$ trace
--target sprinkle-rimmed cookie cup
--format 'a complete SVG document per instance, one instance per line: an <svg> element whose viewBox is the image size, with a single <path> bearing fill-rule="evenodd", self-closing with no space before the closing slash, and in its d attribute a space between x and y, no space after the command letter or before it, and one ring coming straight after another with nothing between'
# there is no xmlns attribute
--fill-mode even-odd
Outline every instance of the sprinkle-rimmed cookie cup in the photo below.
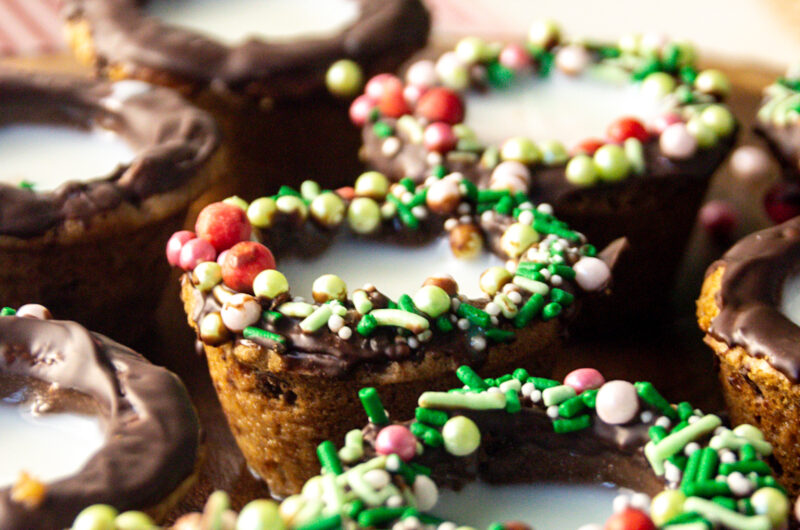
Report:
<svg viewBox="0 0 800 530"><path fill-rule="evenodd" d="M724 159L736 139L737 122L722 101L730 90L729 81L717 70L697 71L691 45L632 35L610 45L563 40L553 22L534 23L526 43L496 44L469 36L435 61L420 61L407 68L404 81L390 74L373 78L351 108L351 118L363 131L365 162L395 180L411 177L416 183L443 172L458 171L483 187L527 192L534 201L552 204L556 214L601 246L622 235L629 239L634 269L629 276L642 279L620 287L617 313L630 316L652 315L651 293L668 291L711 174Z"/></svg>
<svg viewBox="0 0 800 530"><path fill-rule="evenodd" d="M195 30L181 24L180 10L193 7L215 9L211 2L183 2L165 22L161 17L167 2L137 2L133 0L68 0L63 10L71 45L79 59L95 68L100 75L112 79L134 78L178 88L200 106L212 112L222 128L230 152L228 181L220 184L220 198L233 193L273 193L279 183L297 183L307 174L326 175L326 185L341 185L358 170L358 133L348 124L346 102L361 88L363 76L394 68L426 43L430 23L427 11L418 0L340 1L342 9L352 13L351 19L320 34L298 32L288 39L285 33L309 18L320 18L314 11L331 12L331 21L339 20L338 12L328 8L337 2L289 2L267 5L257 2L225 3L226 8L257 11L250 19L264 20L264 29L248 21L253 33L226 40L213 36L230 13L210 17L209 26ZM272 19L277 19L291 13L280 27L270 29Z"/></svg>
<svg viewBox="0 0 800 530"><path fill-rule="evenodd" d="M62 434L61 443L75 451L73 438L79 434L85 439L86 426L72 432L65 426L45 428L46 417L53 413L63 425L79 415L85 424L90 416L98 418L97 448L84 455L71 454L66 447L52 448L66 459L80 457L71 470L46 480L25 466L38 465L30 451L3 465L4 472L17 466L20 473L11 485L0 486L0 526L5 529L65 528L86 505L97 503L111 504L122 510L143 509L158 521L183 496L194 480L202 450L200 426L188 395L177 376L163 368L152 365L139 354L99 334L90 332L75 322L49 320L49 311L41 305L27 304L17 311L5 307L0 318L0 379L4 407L19 407L19 415L33 414L40 424L38 435L53 445L56 433ZM6 439L31 435L29 426L21 433L14 430L3 431ZM39 455L39 459L47 460L47 455Z"/></svg>
<svg viewBox="0 0 800 530"><path fill-rule="evenodd" d="M365 384L376 386L398 414L412 414L415 393L428 386L441 389L454 382L454 369L462 363L480 367L490 377L516 365L549 373L555 361L565 326L583 301L609 289L612 268L583 237L550 214L546 205L535 208L525 197L505 191L480 190L459 174L448 175L428 186L405 181L390 186L385 176L369 171L358 178L353 187L328 192L309 180L298 191L283 186L277 195L246 202L238 197L206 207L197 219L196 233L176 232L167 247L167 259L187 271L182 278L182 297L188 320L204 346L214 383L232 430L250 466L263 477L275 496L294 494L315 470L314 446L326 438L340 441L359 415L351 397ZM443 227L454 255L466 259L493 251L502 261L469 279L481 288L478 295L466 296L464 287L437 264L418 281L390 297L385 294L387 286L370 277L369 245L384 242L412 247L437 238ZM295 296L307 286L293 286L280 270L281 258L299 253L317 258L339 237L355 241L351 254L361 249L361 287L350 292L336 269L313 280L311 300ZM388 265L395 275L407 280L412 265L399 262ZM251 234L277 252L278 265L267 246L250 240ZM462 212L458 219L449 219L445 212Z"/></svg>
<svg viewBox="0 0 800 530"><path fill-rule="evenodd" d="M103 83L74 78L58 78L5 72L0 74L0 140L7 162L0 189L0 299L9 304L22 304L30 301L46 304L57 317L67 316L122 340L130 340L141 334L166 282L168 271L159 258L168 235L183 224L190 202L208 187L216 164L217 130L210 116L190 105L172 91L139 82ZM129 158L114 161L100 173L77 174L71 165L85 162L81 157L102 156L110 138L122 145ZM94 149L93 154L76 154L73 145L58 145L48 134L71 134ZM30 156L29 166L14 153L14 134L25 135L19 149ZM35 175L27 174L37 165L41 171ZM10 159L15 158L15 171L9 169ZM54 159L42 169L40 161Z"/></svg>
<svg viewBox="0 0 800 530"><path fill-rule="evenodd" d="M780 78L764 89L764 97L758 112L754 130L764 138L780 164L786 179L796 181L800 180L800 124L798 119L800 115L800 73L791 68L785 76Z"/></svg>
<svg viewBox="0 0 800 530"><path fill-rule="evenodd" d="M795 218L781 225L757 232L745 238L735 245L719 260L709 267L697 307L699 326L706 333L705 341L715 353L719 363L719 375L727 405L734 423L751 423L763 430L767 440L774 445L775 460L771 462L780 482L794 496L800 489L800 468L797 449L800 394L800 360L797 349L800 327L797 311L797 278L800 255L800 218Z"/></svg>

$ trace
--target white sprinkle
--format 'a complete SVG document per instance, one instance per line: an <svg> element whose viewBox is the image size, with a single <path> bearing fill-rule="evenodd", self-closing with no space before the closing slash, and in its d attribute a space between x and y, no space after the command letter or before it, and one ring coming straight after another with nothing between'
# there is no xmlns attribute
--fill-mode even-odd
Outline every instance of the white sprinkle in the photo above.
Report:
<svg viewBox="0 0 800 530"><path fill-rule="evenodd" d="M742 497L750 494L754 488L753 484L740 472L732 472L727 478L727 483L734 495Z"/></svg>
<svg viewBox="0 0 800 530"><path fill-rule="evenodd" d="M429 187L433 184L439 180L436 176L431 175L424 180L424 186Z"/></svg>
<svg viewBox="0 0 800 530"><path fill-rule="evenodd" d="M696 442L690 442L690 443L686 445L684 449L684 453L686 456L690 456L696 451L700 449L700 445Z"/></svg>
<svg viewBox="0 0 800 530"><path fill-rule="evenodd" d="M411 213L418 219L422 220L428 218L428 212L427 208L421 205L417 205L411 209Z"/></svg>
<svg viewBox="0 0 800 530"><path fill-rule="evenodd" d="M529 201L525 201L518 206L522 210L531 210L535 209L535 206Z"/></svg>
<svg viewBox="0 0 800 530"><path fill-rule="evenodd" d="M665 468L665 478L668 482L673 483L677 483L681 481L682 477L682 472L679 467L676 466L667 460L664 464Z"/></svg>
<svg viewBox="0 0 800 530"><path fill-rule="evenodd" d="M462 215L465 215L470 213L471 209L470 205L465 202L461 202L457 208L457 212ZM471 222L470 218L467 222Z"/></svg>
<svg viewBox="0 0 800 530"><path fill-rule="evenodd" d="M563 280L561 276L559 275L552 275L550 279L550 284L554 286L560 286L563 284Z"/></svg>
<svg viewBox="0 0 800 530"><path fill-rule="evenodd" d="M460 318L457 323L458 328L462 330L466 330L469 329L470 325L469 321L465 318Z"/></svg>
<svg viewBox="0 0 800 530"><path fill-rule="evenodd" d="M454 523L450 522L442 522L437 528L437 530L456 530L458 526Z"/></svg>
<svg viewBox="0 0 800 530"><path fill-rule="evenodd" d="M484 336L477 335L470 338L470 345L473 349L477 351L481 351L485 349L487 344Z"/></svg>
<svg viewBox="0 0 800 530"><path fill-rule="evenodd" d="M394 157L399 151L401 147L401 141L396 137L392 136L385 139L381 146L381 150L382 154L388 157Z"/></svg>
<svg viewBox="0 0 800 530"><path fill-rule="evenodd" d="M534 216L532 212L527 210L521 212L518 217L518 221L521 223L525 224L530 225L532 224L534 220Z"/></svg>
<svg viewBox="0 0 800 530"><path fill-rule="evenodd" d="M501 394L504 392L498 387L489 387L486 391L487 393L496 394Z"/></svg>
<svg viewBox="0 0 800 530"><path fill-rule="evenodd" d="M614 513L618 513L628 508L631 504L631 499L629 495L625 494L620 494L615 497L612 504L612 508Z"/></svg>
<svg viewBox="0 0 800 530"><path fill-rule="evenodd" d="M671 422L669 418L665 416L661 416L656 420L655 425L667 429L671 426Z"/></svg>
<svg viewBox="0 0 800 530"><path fill-rule="evenodd" d="M636 492L631 496L630 501L630 506L636 509L641 511L646 514L649 514L651 502L650 498L646 493Z"/></svg>
<svg viewBox="0 0 800 530"><path fill-rule="evenodd" d="M485 223L491 222L492 221L494 216L493 213L495 213L491 210L486 210L488 211L484 211L481 215L481 220Z"/></svg>
<svg viewBox="0 0 800 530"><path fill-rule="evenodd" d="M456 312L460 306L461 302L457 297L453 297L451 300L451 311Z"/></svg>
<svg viewBox="0 0 800 530"><path fill-rule="evenodd" d="M521 390L522 395L525 397L530 397L532 393L535 389L533 383L527 382L526 383L522 385Z"/></svg>
<svg viewBox="0 0 800 530"><path fill-rule="evenodd" d="M448 218L444 223L444 227L445 231L449 232L455 229L458 225L458 220L454 218Z"/></svg>
<svg viewBox="0 0 800 530"><path fill-rule="evenodd" d="M404 505L404 501L402 496L398 495L391 495L386 501L386 505L389 507L398 507Z"/></svg>
<svg viewBox="0 0 800 530"><path fill-rule="evenodd" d="M549 279L551 275L551 273L547 268L543 268L539 271L545 279Z"/></svg>
<svg viewBox="0 0 800 530"><path fill-rule="evenodd" d="M529 397L533 403L537 403L541 401L542 399L542 394L540 390L534 389L531 393Z"/></svg>
<svg viewBox="0 0 800 530"><path fill-rule="evenodd" d="M507 293L508 298L515 304L519 304L522 302L522 298L521 294L517 291L516 290L512 290Z"/></svg>
<svg viewBox="0 0 800 530"><path fill-rule="evenodd" d="M345 326L341 328L340 328L338 332L338 336L343 340L349 340L352 336L352 329L349 327Z"/></svg>
<svg viewBox="0 0 800 530"><path fill-rule="evenodd" d="M501 310L500 306L494 302L490 302L484 307L484 311L490 315L493 316L500 314Z"/></svg>
<svg viewBox="0 0 800 530"><path fill-rule="evenodd" d="M650 423L653 419L654 414L650 411L646 410L640 414L640 421L643 423Z"/></svg>
<svg viewBox="0 0 800 530"><path fill-rule="evenodd" d="M546 412L547 416L551 418L551 419L555 419L559 417L558 405L552 405L547 408Z"/></svg>
<svg viewBox="0 0 800 530"><path fill-rule="evenodd" d="M551 215L555 212L554 211L553 207L548 203L542 203L537 206L537 211L538 211L542 213Z"/></svg>
<svg viewBox="0 0 800 530"><path fill-rule="evenodd" d="M426 156L426 160L429 165L438 165L442 163L443 159L442 155L439 153L434 151L430 151Z"/></svg>
<svg viewBox="0 0 800 530"><path fill-rule="evenodd" d="M732 451L728 449L721 449L719 453L720 462L725 463L735 463L738 459L736 454Z"/></svg>
<svg viewBox="0 0 800 530"><path fill-rule="evenodd" d="M400 196L401 201L405 204L409 203L414 198L414 194L412 192L408 191L403 186L403 190L404 190Z"/></svg>
<svg viewBox="0 0 800 530"><path fill-rule="evenodd" d="M364 473L363 476L364 481L376 490L380 490L387 486L391 482L391 477L389 473L382 469L373 469Z"/></svg>
<svg viewBox="0 0 800 530"><path fill-rule="evenodd" d="M497 316L491 316L490 319L491 323L495 326L499 325L499 320Z"/></svg>
<svg viewBox="0 0 800 530"><path fill-rule="evenodd" d="M690 425L696 423L698 420L699 422L700 417L693 415L692 415L687 420Z"/></svg>
<svg viewBox="0 0 800 530"><path fill-rule="evenodd" d="M466 225L471 224L472 220L472 217L468 215L462 215L459 219L459 223L462 224Z"/></svg>
<svg viewBox="0 0 800 530"><path fill-rule="evenodd" d="M516 261L510 259L505 262L505 267L507 271L513 274L516 272L518 265Z"/></svg>
<svg viewBox="0 0 800 530"><path fill-rule="evenodd" d="M407 343L410 348L415 349L419 347L419 341L415 338L417 337L410 337L407 339Z"/></svg>
<svg viewBox="0 0 800 530"><path fill-rule="evenodd" d="M344 319L340 315L336 314L332 314L329 318L327 324L329 328L332 332L337 333L344 325Z"/></svg>

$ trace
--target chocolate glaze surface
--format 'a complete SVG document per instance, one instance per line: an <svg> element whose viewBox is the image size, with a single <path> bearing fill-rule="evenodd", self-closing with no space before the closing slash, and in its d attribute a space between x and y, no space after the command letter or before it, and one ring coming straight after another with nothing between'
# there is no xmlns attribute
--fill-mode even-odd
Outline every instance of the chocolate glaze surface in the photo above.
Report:
<svg viewBox="0 0 800 530"><path fill-rule="evenodd" d="M794 123L781 126L769 121L758 120L754 127L755 132L765 139L770 149L775 156L784 171L784 176L796 180L800 179L800 126Z"/></svg>
<svg viewBox="0 0 800 530"><path fill-rule="evenodd" d="M230 90L251 95L293 99L323 90L325 73L330 64L342 58L350 58L364 65L381 62L401 50L408 52L421 48L426 43L430 24L429 15L419 0L359 0L360 14L355 22L333 37L309 39L291 42L270 42L253 38L233 47L229 47L198 33L178 27L166 25L152 17L145 16L140 8L142 0L68 0L63 3L63 15L70 22L86 21L89 25L98 66L121 63L130 68L142 68L162 72L188 83L221 85Z"/></svg>
<svg viewBox="0 0 800 530"><path fill-rule="evenodd" d="M217 129L210 115L191 106L172 91L152 86L145 86L126 97L114 94L114 84L69 77L60 77L0 71L0 126L29 123L72 127L86 130L99 126L117 134L129 144L137 155L131 164L121 166L104 178L79 182L68 182L50 192L40 192L0 183L0 234L26 238L38 236L66 220L77 219L87 222L92 216L115 208L123 203L137 205L149 197L178 188L191 180L215 151L219 142Z"/></svg>
<svg viewBox="0 0 800 530"><path fill-rule="evenodd" d="M85 394L96 400L105 431L106 443L77 474L46 485L46 495L38 507L29 509L11 499L11 488L0 489L0 526L4 529L67 528L81 509L95 503L106 503L122 510L152 507L161 502L193 473L200 444L200 425L186 391L176 376L165 369L152 365L137 353L101 335L90 332L74 322L41 320L29 318L0 317L0 372L34 378Z"/></svg>
<svg viewBox="0 0 800 530"><path fill-rule="evenodd" d="M736 244L719 260L708 267L707 276L721 266L725 268L716 301L720 311L711 324L709 332L712 336L732 346L742 346L753 356L766 359L771 365L795 383L800 380L800 328L788 319L780 310L782 288L786 279L800 270L800 216L782 224L751 234Z"/></svg>

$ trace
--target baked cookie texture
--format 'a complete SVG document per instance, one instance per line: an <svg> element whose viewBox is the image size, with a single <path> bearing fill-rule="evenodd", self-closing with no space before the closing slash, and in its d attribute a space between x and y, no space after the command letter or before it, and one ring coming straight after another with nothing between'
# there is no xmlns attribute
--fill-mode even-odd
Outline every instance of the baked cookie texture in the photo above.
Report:
<svg viewBox="0 0 800 530"><path fill-rule="evenodd" d="M800 219L795 218L781 225L758 232L744 238L708 269L697 305L698 326L706 333L704 339L716 356L723 393L732 420L735 424L748 423L758 426L774 448L774 459L769 460L778 479L791 495L800 494L800 463L798 459L798 426L800 422L800 387L797 382L797 339L800 329L779 310L783 282L796 271L796 260L800 254Z"/></svg>

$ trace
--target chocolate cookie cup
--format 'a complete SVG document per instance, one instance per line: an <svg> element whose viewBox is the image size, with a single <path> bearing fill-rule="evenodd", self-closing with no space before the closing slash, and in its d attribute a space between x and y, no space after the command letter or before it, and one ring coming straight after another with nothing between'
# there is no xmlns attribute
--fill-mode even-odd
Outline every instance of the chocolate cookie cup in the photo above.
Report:
<svg viewBox="0 0 800 530"><path fill-rule="evenodd" d="M165 369L152 365L137 353L101 335L89 331L75 322L48 320L49 312L41 306L30 304L20 308L17 314L9 308L3 309L0 319L0 383L2 407L32 405L35 416L45 418L51 413L77 411L99 417L103 441L77 470L47 482L27 473L24 454L18 455L20 476L12 485L0 487L0 527L5 529L64 528L88 504L107 503L121 510L140 509L159 520L185 492L193 480L201 450L200 425L186 391L177 377ZM19 434L11 428L3 431L5 440ZM49 436L52 444L53 431L43 430L41 436Z"/></svg>
<svg viewBox="0 0 800 530"><path fill-rule="evenodd" d="M30 302L45 304L58 317L68 317L122 340L131 340L142 333L164 287L169 271L159 256L169 235L183 224L191 201L207 188L216 169L217 130L210 115L190 105L174 92L136 81L109 83L72 78L4 72L0 73L0 149L5 162L0 187L0 299L11 306ZM111 139L128 157L84 174L74 167L105 155ZM30 152L30 165L18 159L13 173L8 164L23 152ZM58 144L59 135L78 138L76 144ZM85 144L93 149L87 153L74 151ZM38 164L38 176L28 174L30 167ZM59 157L42 168L48 157ZM20 140L15 133L27 135Z"/></svg>
<svg viewBox="0 0 800 530"><path fill-rule="evenodd" d="M800 123L798 123L798 108L800 108L800 72L794 72L790 70L785 77L781 77L764 90L764 98L758 111L754 130L765 140L783 169L784 178L795 182L800 181Z"/></svg>
<svg viewBox="0 0 800 530"><path fill-rule="evenodd" d="M762 429L768 441L773 444L775 459L771 463L781 484L793 495L800 493L800 464L798 448L798 436L800 392L800 354L797 347L800 336L800 329L796 312L798 263L800 259L800 218L794 218L786 223L751 234L736 244L719 260L709 267L697 306L699 326L706 333L705 340L719 359L719 375L732 420L736 423L751 423Z"/></svg>
<svg viewBox="0 0 800 530"><path fill-rule="evenodd" d="M222 127L231 156L227 183L222 183L218 199L234 193L274 193L279 183L300 183L304 175L324 175L328 186L344 185L360 168L357 158L359 135L348 123L345 99L360 89L362 76L394 69L412 53L425 45L430 25L429 15L419 0L355 0L340 7L352 14L342 20L329 2L288 2L265 7L257 2L237 2L228 9L259 10L264 27L262 32L255 22L247 22L254 32L229 39L215 38L214 22L196 31L182 24L179 14L169 18L169 24L147 10L170 4L129 0L67 0L63 9L70 43L78 58L108 79L140 79L177 88L215 116ZM288 9L298 11L279 28L282 33L310 18L321 18L312 11L330 12L339 25L325 32L276 37L268 31L272 19ZM209 3L183 1L173 12L193 7L206 8Z"/></svg>
<svg viewBox="0 0 800 530"><path fill-rule="evenodd" d="M553 368L566 322L579 311L577 306L610 288L611 267L583 237L549 214L547 204L535 208L524 195L478 189L458 173L429 184L416 186L408 180L391 186L385 177L373 172L360 176L353 187L330 192L309 180L298 191L283 186L277 196L258 198L249 204L238 198L210 205L198 217L196 233L178 232L167 246L168 259L184 269L181 295L189 322L203 344L215 387L233 432L250 466L265 479L274 496L294 494L317 469L314 447L326 438L341 442L346 431L358 425L358 407L352 398L365 385L376 386L399 417L413 413L415 395L425 388L445 388L455 382L455 370L461 363L478 367L491 378L517 365L546 374ZM441 273L453 271L440 254L418 280L412 281L415 258L397 259L383 267L384 283L377 282L376 255L387 252L390 246L370 252L371 245L401 245L401 253L411 253L427 242L438 241L443 228L449 235L449 252L463 259L496 253L499 263L463 281ZM293 279L333 251L334 267L312 281L312 301L295 296L305 288L278 271L270 249L250 239L251 228L256 239L269 245L277 254L279 267L295 253L307 258L285 273ZM340 275L358 266L360 287L350 293ZM403 281L393 299L385 294L391 275ZM481 287L477 295L465 295L467 284Z"/></svg>
<svg viewBox="0 0 800 530"><path fill-rule="evenodd" d="M353 122L362 127L364 162L393 179L410 178L419 183L438 173L457 171L483 187L527 192L533 201L551 203L556 214L601 247L624 234L631 246L630 269L624 276L636 279L619 288L615 305L617 314L654 323L653 311L663 311L667 304L652 305L652 292L668 292L710 178L735 143L737 122L722 101L731 89L727 78L717 70L698 71L692 45L632 35L612 44L564 40L556 24L544 21L533 24L527 42L498 45L469 36L435 61L421 60L407 68L404 82L393 76L374 77L350 108Z"/></svg>

